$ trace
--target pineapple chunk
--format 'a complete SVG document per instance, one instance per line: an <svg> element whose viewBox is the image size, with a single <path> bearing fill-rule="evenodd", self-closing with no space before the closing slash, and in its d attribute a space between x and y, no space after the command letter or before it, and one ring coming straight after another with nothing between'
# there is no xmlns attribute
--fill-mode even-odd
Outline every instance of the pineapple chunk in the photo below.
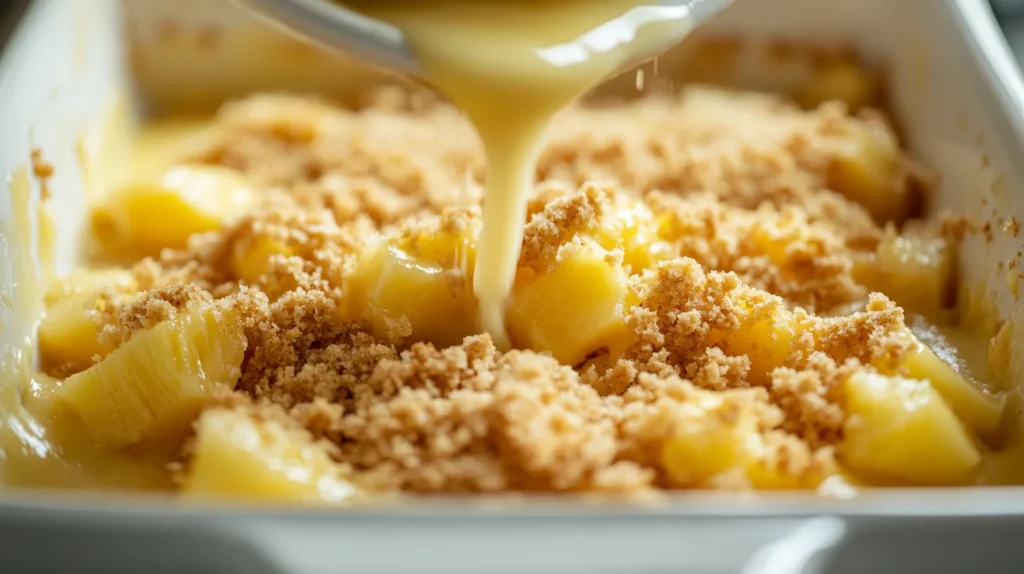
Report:
<svg viewBox="0 0 1024 574"><path fill-rule="evenodd" d="M614 350L626 346L629 334L625 325L622 311L627 291L625 273L618 265L607 261L607 251L592 243L587 243L582 247L573 251L563 250L553 271L519 280L514 287L506 314L506 318L511 336L518 345L538 351L549 352L563 364L574 365L581 363L592 353L603 348Z"/></svg>
<svg viewBox="0 0 1024 574"><path fill-rule="evenodd" d="M795 99L804 107L813 108L830 101L842 101L852 110L856 110L869 104L877 97L879 85L876 78L854 62L842 61L827 66L814 72L810 78L796 90Z"/></svg>
<svg viewBox="0 0 1024 574"><path fill-rule="evenodd" d="M350 498L357 493L356 487L341 477L336 466L323 449L317 447L305 431L286 429L280 422L266 420L258 421L246 413L222 409L212 409L204 412L198 420L194 457L183 486L183 495L194 497L230 497L252 500L302 502L326 501L335 502Z"/></svg>
<svg viewBox="0 0 1024 574"><path fill-rule="evenodd" d="M110 448L122 448L150 439L175 439L184 435L216 385L234 386L238 378L247 342L240 328L240 319L234 311L206 305L133 335L131 339L96 365L65 380L57 394L58 399L84 422L94 440Z"/></svg>
<svg viewBox="0 0 1024 574"><path fill-rule="evenodd" d="M356 295L353 299L352 314L369 321L376 335L385 338L399 330L406 342L428 341L440 346L458 344L462 339L475 331L476 302L472 292L471 268L472 246L468 243L448 243L449 250L444 250L427 238L423 238L420 252L431 257L427 258L409 252L417 245L404 249L389 242L385 242L372 246L364 253L354 277Z"/></svg>
<svg viewBox="0 0 1024 574"><path fill-rule="evenodd" d="M757 420L752 411L741 403L709 393L703 393L692 412L684 413L673 421L674 433L662 446L661 459L662 465L674 483L680 486L700 486L715 476L731 469L744 469L751 466L759 441Z"/></svg>
<svg viewBox="0 0 1024 574"><path fill-rule="evenodd" d="M99 326L94 320L94 315L103 301L100 293L107 289L115 293L124 293L133 290L136 285L130 272L122 269L96 271L82 271L74 273L53 287L46 295L46 314L40 323L37 334L40 353L40 362L45 373L59 371L63 373L78 372L93 365L95 356L104 356L114 349L98 342Z"/></svg>
<svg viewBox="0 0 1024 574"><path fill-rule="evenodd" d="M746 475L751 487L758 490L795 490L816 488L831 475L825 473L809 472L802 474L787 473L785 470L770 466L763 461L758 461L747 467Z"/></svg>
<svg viewBox="0 0 1024 574"><path fill-rule="evenodd" d="M727 332L712 332L709 337L709 345L718 346L729 355L739 356L746 355L751 362L750 377L755 382L767 382L773 370L784 365L792 351L793 343L797 335L798 325L792 313L782 307L771 307L762 312L751 312L738 329Z"/></svg>
<svg viewBox="0 0 1024 574"><path fill-rule="evenodd" d="M881 375L865 371L853 375L845 384L849 417L844 428L844 437L839 447L840 460L853 471L871 477L923 484L954 484L964 482L981 460L980 453L956 416L943 399L928 382Z"/></svg>
<svg viewBox="0 0 1024 574"><path fill-rule="evenodd" d="M44 296L44 300L47 305L53 305L63 299L82 294L96 294L104 290L111 290L116 293L128 293L137 289L137 284L131 270L113 267L111 268L89 269L80 269L72 272L48 289Z"/></svg>
<svg viewBox="0 0 1024 574"><path fill-rule="evenodd" d="M768 379L773 370L784 365L792 350L792 345L796 335L794 326L789 317L780 315L758 320L736 332L728 341L725 351L734 355L747 355L751 365L751 376L755 379Z"/></svg>
<svg viewBox="0 0 1024 574"><path fill-rule="evenodd" d="M114 349L99 343L99 326L94 320L97 301L96 295L82 294L63 299L47 307L46 315L39 325L37 336L40 352L40 362L44 372L78 372L92 365L96 356L103 357Z"/></svg>
<svg viewBox="0 0 1024 574"><path fill-rule="evenodd" d="M901 157L898 143L892 130L879 119L851 126L852 132L833 159L828 174L828 182L830 187L861 205L878 221L901 220L907 209L908 197L898 185Z"/></svg>
<svg viewBox="0 0 1024 574"><path fill-rule="evenodd" d="M258 283L268 270L271 257L280 256L288 257L294 254L294 250L284 242L268 237L260 236L247 241L238 242L232 253L231 266L235 276L249 283Z"/></svg>
<svg viewBox="0 0 1024 574"><path fill-rule="evenodd" d="M800 235L806 232L806 228L803 224L792 225L780 224L772 226L768 225L763 222L755 222L751 235L752 245L756 246L759 252L764 254L772 263L781 268L785 267L787 260L787 250L791 244L800 244Z"/></svg>
<svg viewBox="0 0 1024 574"><path fill-rule="evenodd" d="M623 254L623 263L634 275L645 269L654 268L658 262L669 258L672 253L671 245L660 238L658 221L650 210L643 204L634 200L616 196L616 204L611 214L604 218L595 238L603 248L610 251L621 247Z"/></svg>
<svg viewBox="0 0 1024 574"><path fill-rule="evenodd" d="M914 337L914 348L905 360L904 365L910 378L929 381L934 389L946 400L952 409L963 422L980 435L990 435L995 431L1001 420L1007 401L1006 394L992 394L987 392L960 372L955 357L950 360L944 360L930 347Z"/></svg>
<svg viewBox="0 0 1024 574"><path fill-rule="evenodd" d="M175 167L165 172L159 182L144 182L129 185L115 192L110 199L93 209L91 220L93 233L104 249L113 254L132 256L156 255L164 248L184 248L191 235L220 228L226 220L247 209L255 202L256 196L245 181L237 172L223 167L188 165Z"/></svg>
<svg viewBox="0 0 1024 574"><path fill-rule="evenodd" d="M878 247L875 259L868 272L863 274L864 283L870 288L880 290L902 306L922 313L931 314L948 306L954 280L954 253L947 241L938 237L931 238L912 234L898 235L890 231Z"/></svg>

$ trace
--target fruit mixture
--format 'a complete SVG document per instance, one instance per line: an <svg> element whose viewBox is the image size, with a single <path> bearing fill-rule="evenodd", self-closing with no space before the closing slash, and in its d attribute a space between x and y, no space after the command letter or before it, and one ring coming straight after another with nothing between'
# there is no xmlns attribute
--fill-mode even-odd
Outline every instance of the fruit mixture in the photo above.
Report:
<svg viewBox="0 0 1024 574"><path fill-rule="evenodd" d="M931 175L907 157L884 114L837 99L801 107L779 96L693 87L614 104L584 104L562 115L550 131L538 169L520 265L506 319L516 349L502 353L478 330L472 284L484 155L475 134L458 111L425 91L394 87L375 90L352 108L300 96L259 95L225 105L205 130L181 142L166 172L113 190L91 212L97 260L122 263L81 270L53 289L38 336L44 371L64 381L52 397L101 450L135 453L172 444L166 467L186 496L329 502L388 492L641 491L656 489L809 489L840 485L949 485L975 483L982 459L998 445L1007 395L976 380L932 327L955 302L956 249L963 227L953 216L928 224L913 220L927 196Z"/></svg>

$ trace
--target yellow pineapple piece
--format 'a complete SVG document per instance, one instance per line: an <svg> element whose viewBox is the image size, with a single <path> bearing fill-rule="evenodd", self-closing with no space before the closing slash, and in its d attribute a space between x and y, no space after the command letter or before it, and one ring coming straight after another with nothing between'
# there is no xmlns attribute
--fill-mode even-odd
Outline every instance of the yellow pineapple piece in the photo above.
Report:
<svg viewBox="0 0 1024 574"><path fill-rule="evenodd" d="M294 250L283 241L263 236L257 236L248 241L239 242L233 250L231 262L232 270L235 276L249 283L258 283L268 270L271 258L278 256L288 257L295 254Z"/></svg>
<svg viewBox="0 0 1024 574"><path fill-rule="evenodd" d="M595 244L586 242L581 248L569 250L564 249L552 271L536 275L526 274L514 286L506 314L506 320L512 339L520 346L543 352L549 352L563 364L572 365L580 364L590 354L603 348L619 349L627 345L629 334L624 322L623 311L627 290L625 273L620 266L609 261L607 251Z"/></svg>
<svg viewBox="0 0 1024 574"><path fill-rule="evenodd" d="M718 346L728 354L736 356L746 355L751 363L750 378L754 381L763 382L768 380L773 370L784 365L792 351L793 344L797 336L798 324L792 313L781 307L772 306L759 313L752 310L741 326L735 331L711 333L708 342L713 346Z"/></svg>
<svg viewBox="0 0 1024 574"><path fill-rule="evenodd" d="M72 272L50 287L44 295L44 300L47 305L52 305L63 299L76 295L87 294L95 294L105 290L111 290L117 293L128 293L137 289L137 283L131 271L123 268L112 267L110 268L88 269L79 269Z"/></svg>
<svg viewBox="0 0 1024 574"><path fill-rule="evenodd" d="M807 275L806 260L801 256L794 257L794 249L805 250L808 243L820 241L820 237L811 228L811 223L805 218L786 214L781 218L754 222L750 235L751 243L779 269L785 278L799 280Z"/></svg>
<svg viewBox="0 0 1024 574"><path fill-rule="evenodd" d="M803 225L783 225L771 226L765 225L761 222L756 222L751 234L752 244L758 248L759 252L764 254L772 263L781 268L785 265L787 257L787 247L795 242L799 243L799 236L805 229Z"/></svg>
<svg viewBox="0 0 1024 574"><path fill-rule="evenodd" d="M369 321L376 335L384 337L399 331L406 341L427 341L443 347L456 344L476 330L476 300L472 293L472 276L473 245L467 238L451 236L446 240L444 236L436 238L421 237L407 241L386 241L369 247L361 259L354 277L353 315Z"/></svg>
<svg viewBox="0 0 1024 574"><path fill-rule="evenodd" d="M660 238L657 218L646 206L639 202L618 194L615 198L616 203L611 213L604 218L595 238L604 249L609 250L620 248L623 252L623 263L633 274L655 267L658 262L669 258L672 254L672 246Z"/></svg>
<svg viewBox="0 0 1024 574"><path fill-rule="evenodd" d="M249 208L256 201L256 196L241 175L233 170L215 166L185 165L172 168L163 174L159 181L130 184L118 190L102 204L93 209L91 219L93 233L104 249L113 254L137 256L154 255L164 248L184 248L191 234L220 229L224 222Z"/></svg>
<svg viewBox="0 0 1024 574"><path fill-rule="evenodd" d="M980 461L980 453L956 415L928 382L889 376L863 371L852 376L845 384L848 418L844 428L844 437L838 448L841 462L855 472L870 477L921 484L954 484L964 482Z"/></svg>
<svg viewBox="0 0 1024 574"><path fill-rule="evenodd" d="M424 261L429 261L446 268L457 269L467 274L472 272L475 260L475 246L474 233L472 229L457 226L453 229L432 229L425 231L408 233L393 240L392 244L411 256Z"/></svg>
<svg viewBox="0 0 1024 574"><path fill-rule="evenodd" d="M831 163L828 175L829 186L861 205L878 221L901 220L907 210L908 196L898 184L901 159L899 144L893 131L881 120L869 120L850 126L851 132L841 145Z"/></svg>
<svg viewBox="0 0 1024 574"><path fill-rule="evenodd" d="M746 405L711 393L703 393L692 411L684 413L673 421L674 433L662 446L661 463L675 485L682 486L700 486L716 475L732 469L745 469L753 464L760 439L756 417Z"/></svg>
<svg viewBox="0 0 1024 574"><path fill-rule="evenodd" d="M822 488L824 483L839 481L851 486L861 484L837 465L823 461L815 462L795 473L787 469L787 461L776 459L767 460L763 459L756 460L746 468L746 475L752 488L760 490L801 490Z"/></svg>
<svg viewBox="0 0 1024 574"><path fill-rule="evenodd" d="M818 487L830 475L809 473L805 475L796 475L788 473L781 469L769 466L762 461L757 461L749 466L745 472L752 488L759 490L788 490L811 489Z"/></svg>
<svg viewBox="0 0 1024 574"><path fill-rule="evenodd" d="M758 319L729 339L728 350L734 353L747 355L751 362L751 373L756 376L762 372L766 377L776 368L784 365L792 350L792 345L796 335L796 326L790 314L781 312L770 317Z"/></svg>
<svg viewBox="0 0 1024 574"><path fill-rule="evenodd" d="M62 299L47 307L47 314L40 323L37 333L41 365L44 372L77 372L87 368L94 363L94 357L107 355L113 349L98 342L99 326L94 319L96 312L97 299L95 295L81 294Z"/></svg>
<svg viewBox="0 0 1024 574"><path fill-rule="evenodd" d="M217 385L235 387L247 344L235 311L212 305L198 308L133 335L131 339L94 366L65 380L57 394L58 399L84 422L94 440L110 448L122 448L150 439L175 439L187 432L189 426Z"/></svg>
<svg viewBox="0 0 1024 574"><path fill-rule="evenodd" d="M99 326L93 317L104 303L99 294L107 289L113 293L127 293L137 286L131 273L122 269L93 271L81 271L73 273L49 290L46 295L46 314L40 323L37 334L42 369L46 372L78 372L92 365L96 356L104 356L114 349L98 342Z"/></svg>
<svg viewBox="0 0 1024 574"><path fill-rule="evenodd" d="M1000 422L1007 403L1006 394L995 394L987 392L959 370L959 362L955 356L942 358L929 346L914 337L914 347L903 363L910 378L929 381L934 389L944 398L951 408L964 423L980 435L989 435L995 431Z"/></svg>
<svg viewBox="0 0 1024 574"><path fill-rule="evenodd" d="M899 235L890 230L877 249L876 256L868 271L860 275L868 287L882 292L904 307L930 315L947 306L953 289L955 260L953 249L945 239L908 233Z"/></svg>
<svg viewBox="0 0 1024 574"><path fill-rule="evenodd" d="M306 431L287 428L278 421L258 420L243 412L223 409L212 409L203 412L196 425L197 433L193 459L183 486L183 495L191 497L236 498L252 500L292 502L336 502L351 498L358 490L340 475L336 466L323 449L316 446Z"/></svg>
<svg viewBox="0 0 1024 574"><path fill-rule="evenodd" d="M803 107L812 108L829 101L842 101L853 111L873 102L877 97L879 90L877 78L855 62L840 61L815 71L807 81L796 90L795 98Z"/></svg>

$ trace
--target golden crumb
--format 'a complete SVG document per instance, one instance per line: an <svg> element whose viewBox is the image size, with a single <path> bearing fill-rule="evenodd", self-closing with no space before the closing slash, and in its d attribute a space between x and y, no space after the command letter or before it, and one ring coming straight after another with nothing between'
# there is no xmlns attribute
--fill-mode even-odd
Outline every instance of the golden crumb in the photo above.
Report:
<svg viewBox="0 0 1024 574"><path fill-rule="evenodd" d="M181 159L237 168L265 200L218 231L192 236L189 247L138 262L132 269L142 295L112 296L98 316L104 341L115 344L197 302L216 301L239 309L248 346L235 393L215 403L304 428L358 484L382 491L642 491L655 488L776 488L786 484L811 487L838 471L834 453L846 419L841 383L859 369L894 369L909 351L902 309L881 295L871 294L858 278L858 262L872 258L886 232L873 213L838 191L835 167L860 129L889 130L876 114L851 115L840 103L806 111L778 97L692 88L677 96L653 95L620 106L582 106L565 113L553 127L538 167L519 267L523 278L548 273L589 240L605 249L605 264L623 270L617 339L574 366L525 348L501 354L486 335L474 335L444 349L410 336L411 320L400 316L380 331L367 323L355 279L368 251L383 240L402 251L388 272L421 276L425 260L464 285L471 271L462 252L443 242L478 235L484 156L477 137L457 110L423 91L390 89L368 93L359 109L344 109L318 99L281 95L256 96L224 106L205 138L183 151ZM745 445L755 445L745 462L708 470L693 462L666 461L667 444L689 437L696 427L743 434ZM902 165L884 185L896 197L910 197L927 177L902 155ZM948 215L942 226L949 235L962 234L967 222ZM188 449L178 468L187 469Z"/></svg>
<svg viewBox="0 0 1024 574"><path fill-rule="evenodd" d="M212 297L198 286L192 283L178 284L154 289L138 294L115 296L93 317L102 328L99 333L99 342L105 346L118 346L126 341L137 331L148 328L176 316L178 312L202 303L211 301Z"/></svg>
<svg viewBox="0 0 1024 574"><path fill-rule="evenodd" d="M520 261L521 266L540 271L548 270L554 266L559 249L580 233L596 230L605 214L611 208L608 194L592 184L586 184L579 191L547 202L542 211L533 215L525 226L523 246Z"/></svg>
<svg viewBox="0 0 1024 574"><path fill-rule="evenodd" d="M30 153L31 162L33 173L40 183L41 197L42 202L48 201L52 194L50 186L50 180L53 176L55 167L43 158L42 150L38 148L33 148Z"/></svg>

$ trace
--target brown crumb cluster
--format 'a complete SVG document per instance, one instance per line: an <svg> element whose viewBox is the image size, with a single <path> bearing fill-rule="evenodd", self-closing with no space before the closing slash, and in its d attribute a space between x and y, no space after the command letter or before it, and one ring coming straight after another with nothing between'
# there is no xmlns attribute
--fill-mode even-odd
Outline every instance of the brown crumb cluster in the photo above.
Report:
<svg viewBox="0 0 1024 574"><path fill-rule="evenodd" d="M428 95L392 89L374 92L360 109L342 109L315 99L279 95L257 96L225 106L208 135L182 158L236 168L263 190L264 204L218 232L194 236L189 247L137 263L133 272L146 295L127 299L102 313L103 336L113 344L197 301L230 298L243 309L248 347L234 409L264 409L274 404L307 429L362 486L389 491L620 491L689 487L742 488L770 486L783 479L805 486L836 471L834 453L845 419L841 384L853 370L897 364L906 351L903 310L881 295L870 295L858 277L858 262L874 252L885 232L869 211L835 190L835 159L845 151L851 131L878 118L853 116L837 103L806 112L777 97L693 88L673 97L655 96L616 106L583 106L564 114L551 128L526 229L521 266L542 274L582 237L606 233L608 220L623 209L639 209L658 237L640 247L624 241L608 246L614 260L629 271L629 304L623 311L632 340L626 350L596 354L580 365L563 365L546 355L523 349L500 353L486 335L470 336L460 345L439 349L407 332L376 336L351 310L352 277L365 248L382 236L414 238L426 231L476 234L485 160L477 137L458 111ZM666 443L699 423L721 429L749 423L757 439L752 473L732 467L713 473L670 471L663 458ZM244 280L233 263L238 253L262 239L280 247L257 281ZM771 354L732 333L781 323L795 336ZM907 179L894 176L894 193L909 193Z"/></svg>

